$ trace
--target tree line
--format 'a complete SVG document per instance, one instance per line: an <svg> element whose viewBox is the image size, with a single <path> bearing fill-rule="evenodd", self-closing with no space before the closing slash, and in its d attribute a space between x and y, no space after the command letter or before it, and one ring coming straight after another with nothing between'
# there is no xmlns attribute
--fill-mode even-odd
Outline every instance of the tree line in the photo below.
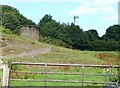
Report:
<svg viewBox="0 0 120 88"><path fill-rule="evenodd" d="M39 41L44 42L50 43L53 44L60 46L61 46L74 49L86 50L103 51L116 51L120 50L119 44L120 32L120 25L117 24L112 26L108 27L108 29L106 29L106 33L101 37L99 37L98 33L95 29L91 29L87 31L82 31L84 30L77 25L74 25L74 23L68 24L64 23L56 22L56 20L52 19L52 16L48 14L47 14L41 19L40 20L38 24L34 24L36 23L34 22L21 14L19 12L17 9L10 6L4 5L2 5L2 25L7 28L8 28L14 32L14 31L18 30L18 26L23 25L34 25L38 26L40 34L39 37ZM16 31L15 33L17 33Z"/></svg>

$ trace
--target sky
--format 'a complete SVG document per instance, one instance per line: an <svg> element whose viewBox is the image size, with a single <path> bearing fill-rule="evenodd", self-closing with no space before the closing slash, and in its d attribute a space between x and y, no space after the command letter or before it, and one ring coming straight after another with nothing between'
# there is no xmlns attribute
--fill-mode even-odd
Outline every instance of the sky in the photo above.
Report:
<svg viewBox="0 0 120 88"><path fill-rule="evenodd" d="M75 15L80 17L79 18L77 21L78 25L85 31L89 30L90 29L94 29L98 31L99 35L100 36L104 35L106 31L106 29L110 26L115 25L113 24L118 24L118 4L119 0L1 0L0 4L8 5L12 6L18 9L20 13L27 17L27 18L33 20L37 25L39 21L45 14L50 14L53 18L55 20L58 22L60 21L60 23L64 22L65 23L69 23L74 22L73 16Z"/></svg>

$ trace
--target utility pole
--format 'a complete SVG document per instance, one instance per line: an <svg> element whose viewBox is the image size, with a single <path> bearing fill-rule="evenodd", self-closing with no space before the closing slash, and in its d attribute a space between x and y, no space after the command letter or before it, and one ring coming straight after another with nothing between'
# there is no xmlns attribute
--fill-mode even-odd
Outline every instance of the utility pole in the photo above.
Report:
<svg viewBox="0 0 120 88"><path fill-rule="evenodd" d="M78 26L78 22L79 16L75 16L74 14L73 19L74 17L74 23L76 26L76 21Z"/></svg>

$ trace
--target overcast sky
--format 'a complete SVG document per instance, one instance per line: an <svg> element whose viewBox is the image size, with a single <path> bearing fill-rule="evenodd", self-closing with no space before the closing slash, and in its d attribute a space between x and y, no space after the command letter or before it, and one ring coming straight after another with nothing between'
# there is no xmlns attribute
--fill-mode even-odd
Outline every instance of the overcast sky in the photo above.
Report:
<svg viewBox="0 0 120 88"><path fill-rule="evenodd" d="M62 22L66 23L70 22L69 23L73 22L73 16L75 15L79 16L78 23L79 26L85 31L91 29L96 29L101 37L105 32L108 27L114 25L114 24L118 24L118 1L120 0L5 0L1 0L1 3L4 4L12 6L18 9L20 13L21 13L28 18L32 20L37 24L39 21L45 14L49 14L53 16L53 20L54 18L58 23L60 20L61 24Z"/></svg>

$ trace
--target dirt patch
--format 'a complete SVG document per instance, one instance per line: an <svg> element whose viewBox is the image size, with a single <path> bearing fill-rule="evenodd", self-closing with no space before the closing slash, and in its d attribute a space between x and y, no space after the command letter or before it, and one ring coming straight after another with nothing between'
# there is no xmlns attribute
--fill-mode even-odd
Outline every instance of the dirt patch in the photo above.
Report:
<svg viewBox="0 0 120 88"><path fill-rule="evenodd" d="M21 58L31 56L31 57L35 55L44 54L49 53L47 52L51 51L51 47L47 47L45 48L41 48L33 50L27 52L23 52L19 54L14 55L16 54L9 54L3 57L5 58L9 58L18 57L16 58L20 57Z"/></svg>

